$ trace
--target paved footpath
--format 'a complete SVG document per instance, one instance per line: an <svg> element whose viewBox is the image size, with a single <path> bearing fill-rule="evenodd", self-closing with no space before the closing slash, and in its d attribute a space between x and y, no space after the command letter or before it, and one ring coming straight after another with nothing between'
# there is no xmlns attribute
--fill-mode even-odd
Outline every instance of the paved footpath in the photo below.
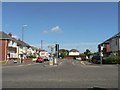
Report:
<svg viewBox="0 0 120 90"><path fill-rule="evenodd" d="M33 61L29 62L19 63L21 62L16 63L15 64L12 60L7 63L9 64L6 64L2 65L2 68L17 67L26 66L32 65L39 64L41 63L31 62ZM49 63L49 61L45 61L42 63L40 64L43 65L45 67L50 66ZM58 66L60 63L61 65L62 59L58 59L57 62L57 64L55 65L51 65L54 66Z"/></svg>

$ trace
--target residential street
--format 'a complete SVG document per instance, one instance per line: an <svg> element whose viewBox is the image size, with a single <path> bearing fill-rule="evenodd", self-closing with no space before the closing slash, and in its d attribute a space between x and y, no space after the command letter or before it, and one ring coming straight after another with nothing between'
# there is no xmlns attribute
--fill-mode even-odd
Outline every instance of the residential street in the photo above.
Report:
<svg viewBox="0 0 120 90"><path fill-rule="evenodd" d="M85 65L80 63L80 61L70 60L59 60L59 64L54 66L48 66L49 62L41 63L34 63L27 65L29 64L24 65L26 64L19 66L21 65L7 66L3 66L2 69L3 88L89 88L93 87L108 88L118 88L118 69L117 65L103 65L87 64Z"/></svg>

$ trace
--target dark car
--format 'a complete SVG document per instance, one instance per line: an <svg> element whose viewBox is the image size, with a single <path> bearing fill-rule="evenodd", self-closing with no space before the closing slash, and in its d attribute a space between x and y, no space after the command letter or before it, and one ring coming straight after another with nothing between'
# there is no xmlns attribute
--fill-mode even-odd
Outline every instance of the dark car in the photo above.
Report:
<svg viewBox="0 0 120 90"><path fill-rule="evenodd" d="M42 63L44 60L42 57L38 57L36 61L37 62L38 62Z"/></svg>
<svg viewBox="0 0 120 90"><path fill-rule="evenodd" d="M99 64L101 59L101 57L99 56L93 56L91 61L94 63Z"/></svg>

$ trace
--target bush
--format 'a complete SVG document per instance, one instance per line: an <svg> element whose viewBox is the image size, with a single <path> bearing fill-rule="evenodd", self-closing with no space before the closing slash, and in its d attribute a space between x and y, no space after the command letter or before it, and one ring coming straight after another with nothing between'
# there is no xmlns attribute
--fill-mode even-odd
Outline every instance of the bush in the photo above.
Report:
<svg viewBox="0 0 120 90"><path fill-rule="evenodd" d="M105 63L114 64L118 64L116 63L120 64L120 56L110 56L105 58Z"/></svg>
<svg viewBox="0 0 120 90"><path fill-rule="evenodd" d="M26 57L28 58L36 58L36 54L31 55L33 54L31 54Z"/></svg>

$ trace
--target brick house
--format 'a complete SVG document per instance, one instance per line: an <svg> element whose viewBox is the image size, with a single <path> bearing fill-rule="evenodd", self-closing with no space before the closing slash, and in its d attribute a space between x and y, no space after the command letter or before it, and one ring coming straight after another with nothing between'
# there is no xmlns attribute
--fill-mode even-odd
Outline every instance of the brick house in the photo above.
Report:
<svg viewBox="0 0 120 90"><path fill-rule="evenodd" d="M8 60L7 55L8 57L8 44L11 39L11 37L8 37L10 36L3 32L0 32L0 60Z"/></svg>
<svg viewBox="0 0 120 90"><path fill-rule="evenodd" d="M100 52L100 51L103 53L103 56L107 56L112 55L120 56L120 32L118 33L105 41L102 43L98 45L98 52ZM101 49L101 47L102 49L103 47L102 52Z"/></svg>
<svg viewBox="0 0 120 90"><path fill-rule="evenodd" d="M98 45L98 52L102 52L103 54L103 56L109 56L111 52L110 49L110 42L111 41L107 40L102 43Z"/></svg>

